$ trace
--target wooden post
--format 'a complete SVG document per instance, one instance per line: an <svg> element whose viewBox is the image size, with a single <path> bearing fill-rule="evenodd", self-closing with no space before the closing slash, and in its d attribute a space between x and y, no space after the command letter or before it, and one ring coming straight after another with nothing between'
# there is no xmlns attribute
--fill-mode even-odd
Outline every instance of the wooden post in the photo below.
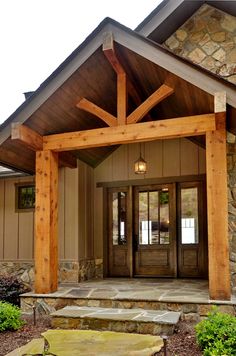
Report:
<svg viewBox="0 0 236 356"><path fill-rule="evenodd" d="M215 98L216 131L212 131L206 132L206 153L207 175L207 200L208 222L208 243L209 265L209 289L210 299L217 300L229 300L231 297L230 280L229 263L228 221L228 217L227 182L226 141L226 97L225 93L216 93Z"/></svg>
<svg viewBox="0 0 236 356"><path fill-rule="evenodd" d="M41 293L43 294L53 292L57 290L58 282L58 239L57 235L58 213L58 153L47 150L36 152L36 188L35 221L35 293Z"/></svg>

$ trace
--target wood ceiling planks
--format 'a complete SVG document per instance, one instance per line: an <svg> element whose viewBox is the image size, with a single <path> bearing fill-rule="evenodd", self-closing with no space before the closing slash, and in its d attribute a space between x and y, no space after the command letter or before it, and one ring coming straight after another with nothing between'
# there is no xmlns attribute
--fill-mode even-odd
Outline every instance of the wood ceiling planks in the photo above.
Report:
<svg viewBox="0 0 236 356"><path fill-rule="evenodd" d="M30 117L27 121L27 125L34 130L42 135L49 134L83 130L105 127L105 123L95 116L75 107L79 100L84 97L110 113L116 116L117 107L116 98L116 74L105 57L101 47L100 48ZM128 114L134 110L138 105L138 99L141 103L158 88L164 83L176 89L174 94L167 98L145 116L142 121L146 121L202 114L206 113L213 112L213 97L207 93L194 86L135 53L120 45L116 44L116 52L119 59L127 74L128 80L132 82L130 88L127 110ZM96 166L116 148L107 147L78 151L74 154L79 158L92 166ZM34 160L31 153L24 150L22 152L23 156L22 165L26 170L31 169L34 165ZM22 150L18 147L14 147L15 143L11 143L9 148L15 151ZM17 160L11 157L12 165L17 164ZM132 92L132 87L136 90ZM30 162L27 162L27 156Z"/></svg>

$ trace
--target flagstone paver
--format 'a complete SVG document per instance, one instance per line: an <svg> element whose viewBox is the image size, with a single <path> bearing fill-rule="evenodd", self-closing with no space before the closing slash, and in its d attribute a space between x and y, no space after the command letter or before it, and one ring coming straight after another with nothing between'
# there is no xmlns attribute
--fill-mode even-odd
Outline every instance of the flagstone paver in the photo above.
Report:
<svg viewBox="0 0 236 356"><path fill-rule="evenodd" d="M212 305L218 305L220 310L226 305L232 314L236 311L236 298L233 294L230 301L210 300L208 290L208 280L181 279L141 278L137 279L125 278L109 278L101 280L94 280L83 282L76 284L64 284L60 286L58 291L54 293L42 295L33 293L27 293L21 296L21 305L22 311L27 313L32 312L34 305L38 313L44 313L49 314L68 305L71 305L110 308L133 309L139 308L146 309L181 311L183 318L190 313L196 313L196 321L203 316L202 309L206 307L209 312Z"/></svg>
<svg viewBox="0 0 236 356"><path fill-rule="evenodd" d="M73 328L84 329L107 330L123 332L136 332L142 334L157 334L164 333L169 335L173 333L174 327L178 323L181 313L179 312L156 310L130 309L111 308L89 307L68 306L51 314L52 320L52 326L57 328L68 329Z"/></svg>
<svg viewBox="0 0 236 356"><path fill-rule="evenodd" d="M38 339L34 339L32 340L27 344L19 348L18 348L11 352L4 356L17 356L30 355L43 354L44 348L44 339L40 338Z"/></svg>
<svg viewBox="0 0 236 356"><path fill-rule="evenodd" d="M120 356L130 356L134 355L139 356L150 356L161 350L163 343L162 339L158 336L144 335L129 334L111 332L107 331L103 332L87 330L49 330L43 334L44 338L49 342L49 352L58 356L78 356L76 355L85 356L109 356L113 355Z"/></svg>

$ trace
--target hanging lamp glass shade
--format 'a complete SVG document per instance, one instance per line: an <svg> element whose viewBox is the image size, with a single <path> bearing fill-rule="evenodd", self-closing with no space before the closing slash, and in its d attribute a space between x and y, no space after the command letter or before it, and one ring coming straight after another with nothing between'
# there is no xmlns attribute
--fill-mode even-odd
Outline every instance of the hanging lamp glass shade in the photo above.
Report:
<svg viewBox="0 0 236 356"><path fill-rule="evenodd" d="M136 162L135 160L135 174L145 174L147 171L147 163L141 156L141 154L139 158Z"/></svg>

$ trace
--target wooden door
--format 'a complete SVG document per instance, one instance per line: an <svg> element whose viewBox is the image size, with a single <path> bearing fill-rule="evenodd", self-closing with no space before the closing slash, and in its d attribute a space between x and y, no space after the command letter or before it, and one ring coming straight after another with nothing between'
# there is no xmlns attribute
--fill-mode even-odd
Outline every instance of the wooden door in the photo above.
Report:
<svg viewBox="0 0 236 356"><path fill-rule="evenodd" d="M206 205L205 182L187 182L178 184L178 263L178 277L207 277L207 239L206 216Z"/></svg>
<svg viewBox="0 0 236 356"><path fill-rule="evenodd" d="M176 231L175 184L168 184L160 186L139 186L134 188L134 204L135 208L134 215L134 276L149 276L174 277L177 275L176 256Z"/></svg>
<svg viewBox="0 0 236 356"><path fill-rule="evenodd" d="M131 214L132 210L131 189L127 187L120 188L110 188L108 192L108 250L109 270L108 272L109 276L121 276L123 277L132 276L132 249L131 226Z"/></svg>

